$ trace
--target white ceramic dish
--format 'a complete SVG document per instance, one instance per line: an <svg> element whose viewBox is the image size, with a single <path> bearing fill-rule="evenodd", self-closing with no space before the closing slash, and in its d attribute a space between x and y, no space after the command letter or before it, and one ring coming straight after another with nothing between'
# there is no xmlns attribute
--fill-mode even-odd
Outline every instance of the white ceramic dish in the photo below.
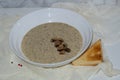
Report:
<svg viewBox="0 0 120 80"><path fill-rule="evenodd" d="M11 31L9 39L10 46L11 48L19 58L31 64L37 65L43 67L56 67L64 65L69 63L78 57L87 49L90 44L92 40L92 29L86 20L80 15L72 11L64 9L56 8L44 8L46 9L42 9L31 13L23 17L15 23L15 24ZM24 36L27 32L38 25L45 23L49 23L47 22L61 22L66 23L70 25L75 27L81 34L83 39L83 45L80 51L77 55L70 59L62 62L55 63L49 64L45 64L33 62L27 59L24 55L21 49L21 43Z"/></svg>

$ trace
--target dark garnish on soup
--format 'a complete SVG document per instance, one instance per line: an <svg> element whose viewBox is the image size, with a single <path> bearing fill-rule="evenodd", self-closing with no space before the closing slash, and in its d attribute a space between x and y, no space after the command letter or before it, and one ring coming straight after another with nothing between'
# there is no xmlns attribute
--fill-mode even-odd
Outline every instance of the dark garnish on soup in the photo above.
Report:
<svg viewBox="0 0 120 80"><path fill-rule="evenodd" d="M82 45L82 39L81 35L78 30L73 27L69 25L64 23L52 22L51 23L47 23L43 24L40 25L35 27L28 32L27 33L24 37L22 41L22 46L21 44L22 50L23 52L26 57L31 61L41 63L54 63L64 61L69 59L77 55L77 54L80 50ZM56 41L57 39L57 43Z"/></svg>
<svg viewBox="0 0 120 80"><path fill-rule="evenodd" d="M58 52L59 50L59 54L62 54L60 53L65 54L65 52L70 52L72 50L68 48L67 49L67 44L63 42L65 41L61 38L53 38L52 37L51 42L54 42L54 45L57 49Z"/></svg>

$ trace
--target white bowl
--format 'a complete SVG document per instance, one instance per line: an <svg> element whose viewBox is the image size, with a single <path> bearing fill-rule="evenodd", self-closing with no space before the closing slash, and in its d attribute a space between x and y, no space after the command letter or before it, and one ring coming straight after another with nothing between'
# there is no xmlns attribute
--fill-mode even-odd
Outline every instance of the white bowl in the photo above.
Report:
<svg viewBox="0 0 120 80"><path fill-rule="evenodd" d="M43 67L56 67L61 66L67 64L71 62L77 58L87 49L90 44L92 40L92 29L86 20L80 15L72 11L66 9L56 8L44 8L46 9L42 9L31 13L23 17L15 23L14 27L12 29L9 37L9 41L11 49L12 49L19 58L31 64L37 65ZM23 38L26 33L34 27L36 27L36 26L44 23L48 23L49 22L59 22L66 23L74 27L81 33L83 40L83 44L81 49L79 53L75 56L68 60L62 62L47 64L33 62L25 58L25 57L22 51L21 47L21 43Z"/></svg>

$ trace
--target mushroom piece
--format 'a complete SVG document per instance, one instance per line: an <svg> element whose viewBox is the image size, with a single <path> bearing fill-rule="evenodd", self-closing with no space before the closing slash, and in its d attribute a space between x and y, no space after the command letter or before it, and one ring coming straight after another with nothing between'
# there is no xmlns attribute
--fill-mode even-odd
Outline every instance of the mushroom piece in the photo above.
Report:
<svg viewBox="0 0 120 80"><path fill-rule="evenodd" d="M67 48L65 48L66 53L67 52L71 52L71 49Z"/></svg>
<svg viewBox="0 0 120 80"><path fill-rule="evenodd" d="M57 51L61 51L65 49L64 45L62 44L57 47Z"/></svg>
<svg viewBox="0 0 120 80"><path fill-rule="evenodd" d="M57 40L57 42L56 40L54 46L57 47L63 43L61 42Z"/></svg>
<svg viewBox="0 0 120 80"><path fill-rule="evenodd" d="M65 54L65 51L63 50L58 53L62 55Z"/></svg>

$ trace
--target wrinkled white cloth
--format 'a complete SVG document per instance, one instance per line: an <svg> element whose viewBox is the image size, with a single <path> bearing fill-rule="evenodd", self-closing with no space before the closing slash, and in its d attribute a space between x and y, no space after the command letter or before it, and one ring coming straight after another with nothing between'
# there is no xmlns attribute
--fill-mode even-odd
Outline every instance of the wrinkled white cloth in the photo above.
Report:
<svg viewBox="0 0 120 80"><path fill-rule="evenodd" d="M11 0L0 0L0 8L28 8L43 7L47 7L54 3L59 2L67 2L82 3L88 3L86 2L90 1L95 4L100 5L106 5L104 4L109 5L118 5L119 7L120 3L119 0L13 0L15 1Z"/></svg>
<svg viewBox="0 0 120 80"><path fill-rule="evenodd" d="M65 66L57 68L42 68L31 65L24 62L17 58L11 50L10 50L8 41L11 23L14 23L18 18L17 16L13 21L12 17L7 17L6 20L2 18L2 20L0 17L0 20L3 22L0 22L0 60L0 80L18 80L22 79L27 80L53 80L55 79L60 80L64 79L65 80L71 80L75 79L80 80L88 80L91 76L96 75L101 70L103 71L106 76L113 76L119 74L120 74L120 71L113 68L112 64L105 55L104 62L96 66L89 66L85 67L81 66L73 66L69 64ZM105 20L104 19L110 20L111 23L115 23L116 21L116 18L119 22L119 18L116 17L115 21L113 18L111 21L111 18L116 16L120 10L113 10L115 11L110 13L112 14L107 14L111 8L107 7L106 6L106 10L104 10L99 13L98 14L98 9L91 4L84 4L78 5L71 3L57 3L52 6L53 7L60 7L70 9L75 11L79 13L85 17L94 27L93 29L94 31L94 35L93 44L97 39L102 38L103 49L103 53L106 54L105 50L104 49L104 44L112 44L113 41L111 40L108 41L109 37L105 35L112 33L112 29L110 29L111 31L107 30L109 28L105 26L111 26L109 27L112 28L112 24L110 25L106 24L109 23ZM119 34L116 37L114 33L113 35L115 36L110 35L110 36L116 38L114 39L119 39L118 36ZM22 67L18 66L18 64L22 64L23 65ZM118 27L118 24L120 23L117 23L115 27L114 28ZM103 31L103 27L98 27L103 25L104 27L104 29ZM116 31L116 33L119 33L119 32ZM100 9L102 9L101 7ZM117 13L114 13L115 12ZM110 16L112 17L109 17ZM3 26L5 27L2 27ZM11 63L12 62L14 63Z"/></svg>

